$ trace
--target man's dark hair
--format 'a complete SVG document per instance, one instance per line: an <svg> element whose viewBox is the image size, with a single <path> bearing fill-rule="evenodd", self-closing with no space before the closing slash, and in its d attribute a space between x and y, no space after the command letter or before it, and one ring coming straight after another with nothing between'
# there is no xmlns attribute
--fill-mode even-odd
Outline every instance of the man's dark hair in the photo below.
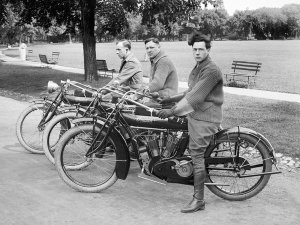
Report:
<svg viewBox="0 0 300 225"><path fill-rule="evenodd" d="M157 44L159 44L159 40L156 38L152 38L154 37L150 38L149 38L144 41L145 45L149 42L151 41Z"/></svg>
<svg viewBox="0 0 300 225"><path fill-rule="evenodd" d="M131 50L131 42L127 40L124 39L124 40L117 41L116 44L119 44L121 41L123 45L123 47L129 48L127 49Z"/></svg>
<svg viewBox="0 0 300 225"><path fill-rule="evenodd" d="M202 32L194 30L189 36L188 43L188 45L193 46L194 43L196 42L200 42L204 41L205 43L206 49L210 49L211 47L211 42L212 38L211 34L203 34Z"/></svg>

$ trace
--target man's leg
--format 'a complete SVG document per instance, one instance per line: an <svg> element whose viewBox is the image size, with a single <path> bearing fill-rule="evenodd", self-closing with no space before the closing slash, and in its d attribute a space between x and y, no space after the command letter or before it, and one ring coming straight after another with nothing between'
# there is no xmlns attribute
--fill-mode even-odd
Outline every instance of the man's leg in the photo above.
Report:
<svg viewBox="0 0 300 225"><path fill-rule="evenodd" d="M206 177L206 174L204 158L204 154L207 147L208 146L212 136L218 129L218 124L201 121L194 120L189 117L189 121L188 125L190 138L189 147L189 152L192 158L193 165L194 185L194 192L192 201L185 206L180 212L187 213L194 212L200 210L205 210L204 191L204 185Z"/></svg>

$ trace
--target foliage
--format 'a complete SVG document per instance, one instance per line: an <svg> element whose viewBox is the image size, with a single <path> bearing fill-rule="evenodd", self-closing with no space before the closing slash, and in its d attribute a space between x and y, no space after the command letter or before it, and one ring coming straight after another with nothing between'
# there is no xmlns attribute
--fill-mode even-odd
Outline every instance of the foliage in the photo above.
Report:
<svg viewBox="0 0 300 225"><path fill-rule="evenodd" d="M257 39L278 39L282 37L285 37L287 33L287 29L286 24L287 19L285 15L281 13L281 9L274 8L263 8L259 9L254 11L256 12L253 12L253 31L256 35Z"/></svg>
<svg viewBox="0 0 300 225"><path fill-rule="evenodd" d="M242 39L246 39L250 32L252 24L252 15L251 11L247 10L245 11L238 11L229 19L227 23L230 31L235 33Z"/></svg>
<svg viewBox="0 0 300 225"><path fill-rule="evenodd" d="M248 88L248 87L247 83L235 81L230 81L227 83L223 85L226 86L231 87L242 88Z"/></svg>
<svg viewBox="0 0 300 225"><path fill-rule="evenodd" d="M7 20L7 10L6 6L4 2L2 2L2 5L0 2L0 25L4 24Z"/></svg>
<svg viewBox="0 0 300 225"><path fill-rule="evenodd" d="M294 35L295 37L296 38L300 36L300 5L298 4L290 4L282 7L282 12L287 18L287 23L289 36L290 36Z"/></svg>
<svg viewBox="0 0 300 225"><path fill-rule="evenodd" d="M142 17L142 24L148 25L149 27L153 24L158 23L162 24L166 29L169 34L172 26L169 26L175 23L175 22L184 20L189 18L195 11L200 9L203 4L205 5L210 4L215 4L215 0L187 0L189 1L181 0L168 0L162 1L148 0L144 0L141 5L140 10Z"/></svg>
<svg viewBox="0 0 300 225"><path fill-rule="evenodd" d="M197 22L199 30L205 30L205 31L210 33L215 37L217 37L222 38L225 34L227 27L226 25L228 17L229 17L227 12L223 9L217 9L209 10L205 9L205 10L198 11L194 19L198 20Z"/></svg>

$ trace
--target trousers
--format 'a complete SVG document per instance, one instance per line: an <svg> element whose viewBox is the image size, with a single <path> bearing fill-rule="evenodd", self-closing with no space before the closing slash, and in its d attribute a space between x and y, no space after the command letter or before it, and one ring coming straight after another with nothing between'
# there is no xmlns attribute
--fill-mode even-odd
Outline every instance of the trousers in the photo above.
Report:
<svg viewBox="0 0 300 225"><path fill-rule="evenodd" d="M204 159L204 154L206 149L211 141L212 135L216 133L220 127L220 123L215 123L204 121L202 121L196 120L190 117L188 117L188 124L189 138L190 136L189 143L189 152L191 156L194 168L194 170L205 170Z"/></svg>

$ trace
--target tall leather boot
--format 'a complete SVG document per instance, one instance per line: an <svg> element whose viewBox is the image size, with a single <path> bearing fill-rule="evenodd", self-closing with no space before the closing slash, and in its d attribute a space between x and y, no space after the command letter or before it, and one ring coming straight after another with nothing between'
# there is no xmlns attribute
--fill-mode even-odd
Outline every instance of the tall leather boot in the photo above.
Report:
<svg viewBox="0 0 300 225"><path fill-rule="evenodd" d="M205 170L201 169L195 169L194 167L194 193L192 201L189 203L182 209L181 210L182 213L190 213L195 212L199 210L203 210L205 209L204 192L204 186L206 174Z"/></svg>

